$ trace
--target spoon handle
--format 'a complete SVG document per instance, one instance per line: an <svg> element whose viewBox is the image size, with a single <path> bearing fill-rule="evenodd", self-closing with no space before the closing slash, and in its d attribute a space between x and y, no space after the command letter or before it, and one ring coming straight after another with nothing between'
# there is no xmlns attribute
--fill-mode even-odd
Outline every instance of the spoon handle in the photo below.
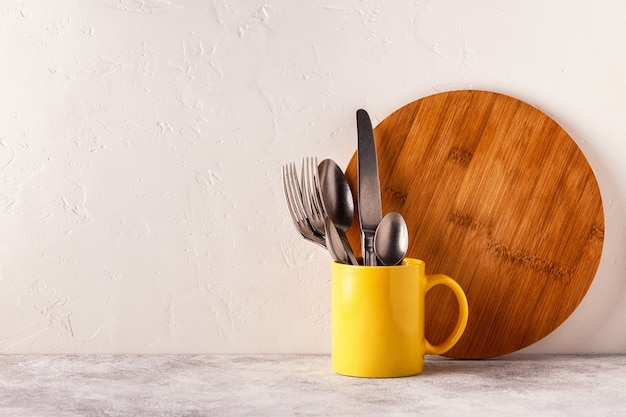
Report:
<svg viewBox="0 0 626 417"><path fill-rule="evenodd" d="M348 257L350 265L359 265L359 263L351 247L349 242L346 237L342 234L341 239L342 243Z"/></svg>

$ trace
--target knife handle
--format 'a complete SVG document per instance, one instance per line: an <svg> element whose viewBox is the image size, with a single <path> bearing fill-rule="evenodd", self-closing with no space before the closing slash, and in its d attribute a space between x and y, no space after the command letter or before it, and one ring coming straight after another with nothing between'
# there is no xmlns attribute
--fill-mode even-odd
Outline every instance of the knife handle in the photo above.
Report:
<svg viewBox="0 0 626 417"><path fill-rule="evenodd" d="M377 266L377 259L374 250L374 233L362 232L362 241L363 263L364 266Z"/></svg>

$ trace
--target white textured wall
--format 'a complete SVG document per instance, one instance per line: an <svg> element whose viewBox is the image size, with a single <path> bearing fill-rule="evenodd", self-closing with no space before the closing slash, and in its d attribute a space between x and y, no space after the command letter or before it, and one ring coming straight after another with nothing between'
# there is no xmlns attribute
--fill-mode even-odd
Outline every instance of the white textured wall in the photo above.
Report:
<svg viewBox="0 0 626 417"><path fill-rule="evenodd" d="M280 187L280 164L309 155L335 158L344 168L356 147L355 109L365 107L377 122L402 105L435 92L463 88L485 89L513 95L548 112L576 139L597 174L606 210L605 252L596 278L581 306L562 327L528 350L532 352L626 352L626 65L626 6L623 1L517 0L348 1L228 0L1 0L0 5L0 352L330 352L329 255L298 237L287 216Z"/></svg>

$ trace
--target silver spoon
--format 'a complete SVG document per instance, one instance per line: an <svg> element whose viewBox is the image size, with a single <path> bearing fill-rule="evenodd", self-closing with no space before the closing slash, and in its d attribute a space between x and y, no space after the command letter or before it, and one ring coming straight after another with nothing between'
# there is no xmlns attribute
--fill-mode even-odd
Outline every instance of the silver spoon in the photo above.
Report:
<svg viewBox="0 0 626 417"><path fill-rule="evenodd" d="M374 250L377 257L383 265L396 265L405 257L408 247L408 229L405 221L401 214L397 212L390 212L383 217L376 231L374 241Z"/></svg>
<svg viewBox="0 0 626 417"><path fill-rule="evenodd" d="M341 240L342 245L348 257L350 264L357 265L358 261L345 235L353 222L354 214L354 202L351 188L341 168L332 159L324 159L318 166L321 199L326 215L332 220Z"/></svg>

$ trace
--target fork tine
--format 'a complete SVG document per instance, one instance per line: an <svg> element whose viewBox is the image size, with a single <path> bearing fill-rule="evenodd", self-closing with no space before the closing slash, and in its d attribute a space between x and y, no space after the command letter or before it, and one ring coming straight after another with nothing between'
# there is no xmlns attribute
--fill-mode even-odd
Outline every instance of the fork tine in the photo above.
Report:
<svg viewBox="0 0 626 417"><path fill-rule="evenodd" d="M316 234L313 230L304 210L305 204L303 200L303 196L301 186L297 174L294 162L281 166L284 195L288 209L293 222L297 230L304 238L326 248L324 238Z"/></svg>
<svg viewBox="0 0 626 417"><path fill-rule="evenodd" d="M300 167L300 179L299 183L300 189L302 193L302 207L307 216L310 216L310 210L308 202L309 200L309 188L307 184L307 178L306 173L307 175L306 169L304 169L304 158L302 158L302 164Z"/></svg>
<svg viewBox="0 0 626 417"><path fill-rule="evenodd" d="M319 188L318 185L319 181L317 173L317 158L313 157L308 157L302 159L302 184L303 182L305 209L306 213L314 230L319 234L323 236L325 234L324 221L324 213L319 192Z"/></svg>
<svg viewBox="0 0 626 417"><path fill-rule="evenodd" d="M301 186L303 194L304 209L309 219L313 217L311 202L312 201L311 196L310 180L308 166L308 157L302 159L301 170Z"/></svg>
<svg viewBox="0 0 626 417"><path fill-rule="evenodd" d="M293 161L290 165L290 178L292 193L292 197L299 221L303 221L306 220L306 212L304 208L303 193L298 179L295 164Z"/></svg>
<svg viewBox="0 0 626 417"><path fill-rule="evenodd" d="M297 224L301 219L301 214L297 207L297 203L300 197L296 195L296 191L293 184L293 172L292 167L293 163L291 163L286 166L286 171L287 193L289 201L289 205L291 212L292 217Z"/></svg>
<svg viewBox="0 0 626 417"><path fill-rule="evenodd" d="M287 164L281 166L282 179L283 187L283 192L288 209L290 215L293 222L297 225L297 219L293 207L291 185L289 179L289 167Z"/></svg>
<svg viewBox="0 0 626 417"><path fill-rule="evenodd" d="M318 171L318 166L317 157L310 158L309 172L311 173L312 178L311 182L313 201L316 212L320 219L320 221L324 221L325 214L325 210L323 206L321 195L321 189Z"/></svg>

